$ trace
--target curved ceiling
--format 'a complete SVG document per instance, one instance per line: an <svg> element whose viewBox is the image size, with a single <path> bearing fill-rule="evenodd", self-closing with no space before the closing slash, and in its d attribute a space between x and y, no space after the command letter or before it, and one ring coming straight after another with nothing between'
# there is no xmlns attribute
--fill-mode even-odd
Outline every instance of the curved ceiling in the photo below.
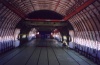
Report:
<svg viewBox="0 0 100 65"><path fill-rule="evenodd" d="M64 16L65 15L67 14L68 10L72 8L72 7L77 5L78 6L84 2L84 0L79 0L81 1L75 0L7 0L8 2L18 8L26 14L30 13L37 10L49 10L54 11ZM87 0L85 0L85 1L86 1Z"/></svg>
<svg viewBox="0 0 100 65"><path fill-rule="evenodd" d="M32 12L40 10L48 10L56 12L60 14L65 18L63 18L64 20L68 17L65 16L69 16L72 17L68 14L72 14L71 13L74 12L73 14L74 14L78 13L76 9L77 9L77 7L80 12L83 8L84 10L84 7L86 7L94 1L96 0L5 0L7 1L1 0L1 2L7 6L9 8L15 11L16 12L17 10L17 14L25 19L26 19L27 15ZM80 10L79 7L81 6L82 6ZM83 4L86 3L88 4Z"/></svg>

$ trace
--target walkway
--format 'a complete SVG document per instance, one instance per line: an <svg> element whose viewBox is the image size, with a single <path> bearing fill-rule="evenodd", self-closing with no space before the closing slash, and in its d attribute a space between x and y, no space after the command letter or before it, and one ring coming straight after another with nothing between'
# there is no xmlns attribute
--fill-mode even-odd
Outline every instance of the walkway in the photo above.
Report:
<svg viewBox="0 0 100 65"><path fill-rule="evenodd" d="M56 42L58 41L47 39L49 40L34 40L29 43L28 44L21 47L15 49L1 56L0 57L0 65L97 65L95 64L89 60L82 56L72 50L71 50L64 48L60 47L60 45L61 43Z"/></svg>

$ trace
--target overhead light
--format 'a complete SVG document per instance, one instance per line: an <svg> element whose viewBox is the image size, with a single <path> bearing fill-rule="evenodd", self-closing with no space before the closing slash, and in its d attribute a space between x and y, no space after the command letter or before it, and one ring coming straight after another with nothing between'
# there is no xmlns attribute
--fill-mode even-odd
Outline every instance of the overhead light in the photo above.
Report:
<svg viewBox="0 0 100 65"><path fill-rule="evenodd" d="M36 33L39 34L39 32Z"/></svg>
<svg viewBox="0 0 100 65"><path fill-rule="evenodd" d="M26 38L26 37L25 33L22 37L22 38Z"/></svg>
<svg viewBox="0 0 100 65"><path fill-rule="evenodd" d="M48 20L45 21L52 21L48 19Z"/></svg>

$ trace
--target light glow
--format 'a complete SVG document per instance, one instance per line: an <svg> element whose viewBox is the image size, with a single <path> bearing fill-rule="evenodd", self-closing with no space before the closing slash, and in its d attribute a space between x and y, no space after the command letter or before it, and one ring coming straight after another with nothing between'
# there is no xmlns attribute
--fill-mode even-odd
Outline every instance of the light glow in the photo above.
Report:
<svg viewBox="0 0 100 65"><path fill-rule="evenodd" d="M26 38L26 37L25 33L22 37L22 38Z"/></svg>

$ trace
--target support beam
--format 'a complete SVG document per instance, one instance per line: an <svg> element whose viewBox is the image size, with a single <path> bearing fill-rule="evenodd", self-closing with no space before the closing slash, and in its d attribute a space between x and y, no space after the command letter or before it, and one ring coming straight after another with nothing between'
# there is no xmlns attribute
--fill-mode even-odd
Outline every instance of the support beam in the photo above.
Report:
<svg viewBox="0 0 100 65"><path fill-rule="evenodd" d="M53 19L30 19L26 18L28 19L24 19L28 21L34 21L32 22L36 21L39 22L37 21L42 22L61 22L65 20L61 20Z"/></svg>
<svg viewBox="0 0 100 65"><path fill-rule="evenodd" d="M66 16L65 17L63 20L67 20L71 18L73 16L81 11L87 7L95 1L97 0L89 0L77 8L75 8L77 9L68 15Z"/></svg>
<svg viewBox="0 0 100 65"><path fill-rule="evenodd" d="M57 9L59 4L61 0L59 0L56 6L55 5L55 10L54 11L56 11L56 9Z"/></svg>
<svg viewBox="0 0 100 65"><path fill-rule="evenodd" d="M16 8L11 4L8 2L4 0L0 0L0 4L1 3L9 9L15 13L19 16L24 19L26 18L26 16L23 12Z"/></svg>

